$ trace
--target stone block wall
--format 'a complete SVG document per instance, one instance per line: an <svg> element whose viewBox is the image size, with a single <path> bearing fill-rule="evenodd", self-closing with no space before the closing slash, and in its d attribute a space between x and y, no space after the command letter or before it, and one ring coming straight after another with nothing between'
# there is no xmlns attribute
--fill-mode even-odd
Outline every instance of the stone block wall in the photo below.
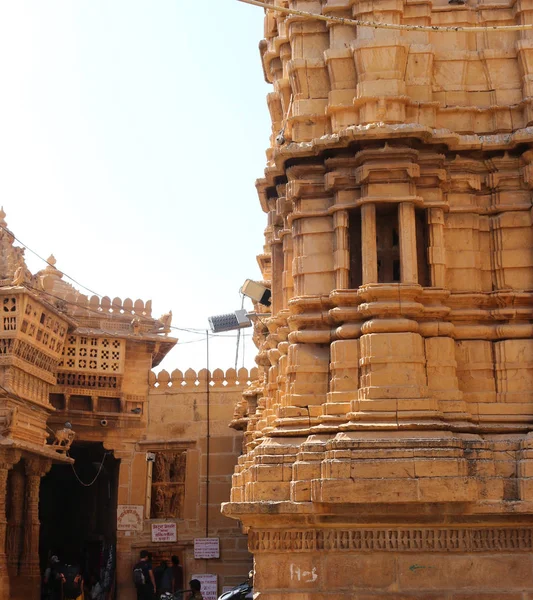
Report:
<svg viewBox="0 0 533 600"><path fill-rule="evenodd" d="M354 27L338 22L327 23L272 11L266 16L265 37L261 49L266 79L274 85L267 101L273 122L273 141L289 108L291 94L294 101L290 116L290 136L294 142L307 142L355 125L373 125L377 123L410 123L433 129L446 129L460 133L477 133L512 132L527 126L531 121L529 76L531 47L530 32L506 31L495 33L381 30L370 27ZM471 26L480 23L488 26L509 25L525 23L532 8L527 0L511 5L480 2L452 5L444 0L417 2L393 0L375 5L353 0L295 0L291 2L275 0L275 4L331 16L406 25Z"/></svg>
<svg viewBox="0 0 533 600"><path fill-rule="evenodd" d="M240 457L225 514L241 519L248 529L255 558L256 590L262 600L303 600L393 598L529 598L533 592L530 572L533 549L529 516L533 508L529 468L533 415L531 392L533 362L531 149L532 145L529 48L533 31L442 32L438 26L527 24L531 3L497 4L467 0L465 4L395 0L371 3L348 0L272 0L271 4L319 14L388 23L436 26L434 31L395 31L323 21L265 10L265 38L260 44L264 72L273 89L268 99L273 129L265 176L255 184L268 222L260 264L272 290L272 309L256 325L259 378L239 402L233 424L244 429L245 453ZM281 129L286 141L275 142ZM270 577L274 564L283 565Z"/></svg>
<svg viewBox="0 0 533 600"><path fill-rule="evenodd" d="M84 441L103 441L105 448L113 451L114 457L120 459L118 490L118 506L143 506L142 531L117 531L117 593L120 600L132 600L136 597L132 579L132 567L137 561L140 550L147 549L153 553L155 566L163 558L169 560L174 553L179 556L184 567L185 585L193 573L212 573L218 575L219 593L225 585L235 585L245 579L251 567L251 556L247 549L247 540L239 523L222 515L219 506L230 499L231 475L242 449L242 433L229 428L235 406L255 372L227 370L216 370L209 374L209 431L207 427L208 395L207 371L168 372L150 373L148 381L144 380L147 396L143 418L136 428L95 428L92 424L76 426L77 439ZM220 537L221 558L208 560L194 560L194 538ZM151 524L165 522L177 523L177 543L152 543ZM170 478L180 483L154 485L157 480L158 458L155 463L147 462L148 452L165 457L166 466L175 464L175 472ZM171 490L179 488L171 500L157 509L157 489L162 488L167 501ZM209 492L207 492L207 437L209 433ZM140 347L138 361L142 359L143 351ZM173 460L185 452L185 458Z"/></svg>

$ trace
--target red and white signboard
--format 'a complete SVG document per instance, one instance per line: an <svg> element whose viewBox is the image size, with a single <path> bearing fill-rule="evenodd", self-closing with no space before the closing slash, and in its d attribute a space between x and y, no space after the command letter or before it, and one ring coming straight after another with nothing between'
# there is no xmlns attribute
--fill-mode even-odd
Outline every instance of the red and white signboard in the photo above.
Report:
<svg viewBox="0 0 533 600"><path fill-rule="evenodd" d="M220 558L220 547L219 538L194 538L194 559L205 559Z"/></svg>
<svg viewBox="0 0 533 600"><path fill-rule="evenodd" d="M119 505L117 508L117 531L142 531L143 527L144 506L130 505Z"/></svg>
<svg viewBox="0 0 533 600"><path fill-rule="evenodd" d="M200 581L201 585L201 592L204 600L217 600L218 596L217 591L217 574L196 574L192 575L191 579L196 579Z"/></svg>
<svg viewBox="0 0 533 600"><path fill-rule="evenodd" d="M167 522L165 523L152 523L151 528L151 536L152 542L177 542L177 527L175 522Z"/></svg>

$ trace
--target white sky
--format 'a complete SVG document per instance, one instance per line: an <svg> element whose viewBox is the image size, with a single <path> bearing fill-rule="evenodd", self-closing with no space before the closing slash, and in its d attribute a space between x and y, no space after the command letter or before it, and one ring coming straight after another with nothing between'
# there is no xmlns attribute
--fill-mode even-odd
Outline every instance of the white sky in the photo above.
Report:
<svg viewBox="0 0 533 600"><path fill-rule="evenodd" d="M253 182L263 174L270 123L265 97L270 88L264 83L258 49L263 30L263 10L231 0L13 0L0 3L0 202L6 210L8 226L21 241L46 258L54 252L58 268L103 296L153 300L154 316L173 310L175 327L207 329L207 317L240 309L239 289L246 278L259 278L256 255L261 252L266 217L261 210ZM180 343L162 364L167 370L205 367L205 336L175 331ZM211 341L210 368L234 367L236 338L232 335ZM26 250L26 260L33 273L46 266ZM253 366L254 349L248 336L245 366Z"/></svg>

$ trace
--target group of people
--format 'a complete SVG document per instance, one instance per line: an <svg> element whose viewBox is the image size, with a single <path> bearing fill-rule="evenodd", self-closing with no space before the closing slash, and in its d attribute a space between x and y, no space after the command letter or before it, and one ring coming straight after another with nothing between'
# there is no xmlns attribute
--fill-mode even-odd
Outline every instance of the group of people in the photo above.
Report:
<svg viewBox="0 0 533 600"><path fill-rule="evenodd" d="M91 600L105 600L105 591L97 575L91 575L88 588L86 587L83 575L80 566L75 561L62 563L56 554L50 557L48 566L44 573L43 586L44 598L47 600L82 600L86 596L85 591L87 590Z"/></svg>
<svg viewBox="0 0 533 600"><path fill-rule="evenodd" d="M189 583L189 589L185 590L183 583L183 571L178 557L174 555L171 559L171 563L170 567L166 561L161 561L160 565L154 569L152 563L152 555L146 550L140 551L140 559L133 569L133 579L137 592L137 600L154 600L159 599L165 594L172 594L178 600L204 600L201 591L201 584L199 580L193 578ZM188 596L184 597L187 592Z"/></svg>
<svg viewBox="0 0 533 600"><path fill-rule="evenodd" d="M183 578L183 571L178 556L172 556L170 565L165 561L161 561L160 565L154 569L152 565L152 556L146 549L140 552L140 559L133 569L133 578L137 593L137 600L158 600L165 594L172 594L176 600L203 600L200 580L192 579L189 583L188 589L184 589ZM87 586L80 567L75 561L69 562L61 562L57 555L52 555L44 575L43 584L43 600L100 600L105 600L105 591L97 575L91 575Z"/></svg>

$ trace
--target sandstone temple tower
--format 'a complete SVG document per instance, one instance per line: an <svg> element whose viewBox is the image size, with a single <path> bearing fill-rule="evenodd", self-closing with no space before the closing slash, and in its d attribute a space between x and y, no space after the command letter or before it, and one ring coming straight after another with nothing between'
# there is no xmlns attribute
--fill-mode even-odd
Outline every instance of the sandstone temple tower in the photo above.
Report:
<svg viewBox="0 0 533 600"><path fill-rule="evenodd" d="M232 499L223 512L243 521L255 560L255 587L262 600L391 599L472 600L533 598L533 240L532 217L533 159L533 31L500 30L492 32L394 31L310 19L267 10L264 39L260 45L265 77L274 86L267 99L273 125L265 177L257 182L261 206L268 216L264 253L258 257L264 278L272 287L272 310L255 325L261 378L237 407L233 426L245 429L245 450L233 478ZM469 0L463 5L441 0L271 0L271 4L330 16L409 25L460 26L509 26L533 22L532 0L500 2ZM284 129L282 145L275 140Z"/></svg>

